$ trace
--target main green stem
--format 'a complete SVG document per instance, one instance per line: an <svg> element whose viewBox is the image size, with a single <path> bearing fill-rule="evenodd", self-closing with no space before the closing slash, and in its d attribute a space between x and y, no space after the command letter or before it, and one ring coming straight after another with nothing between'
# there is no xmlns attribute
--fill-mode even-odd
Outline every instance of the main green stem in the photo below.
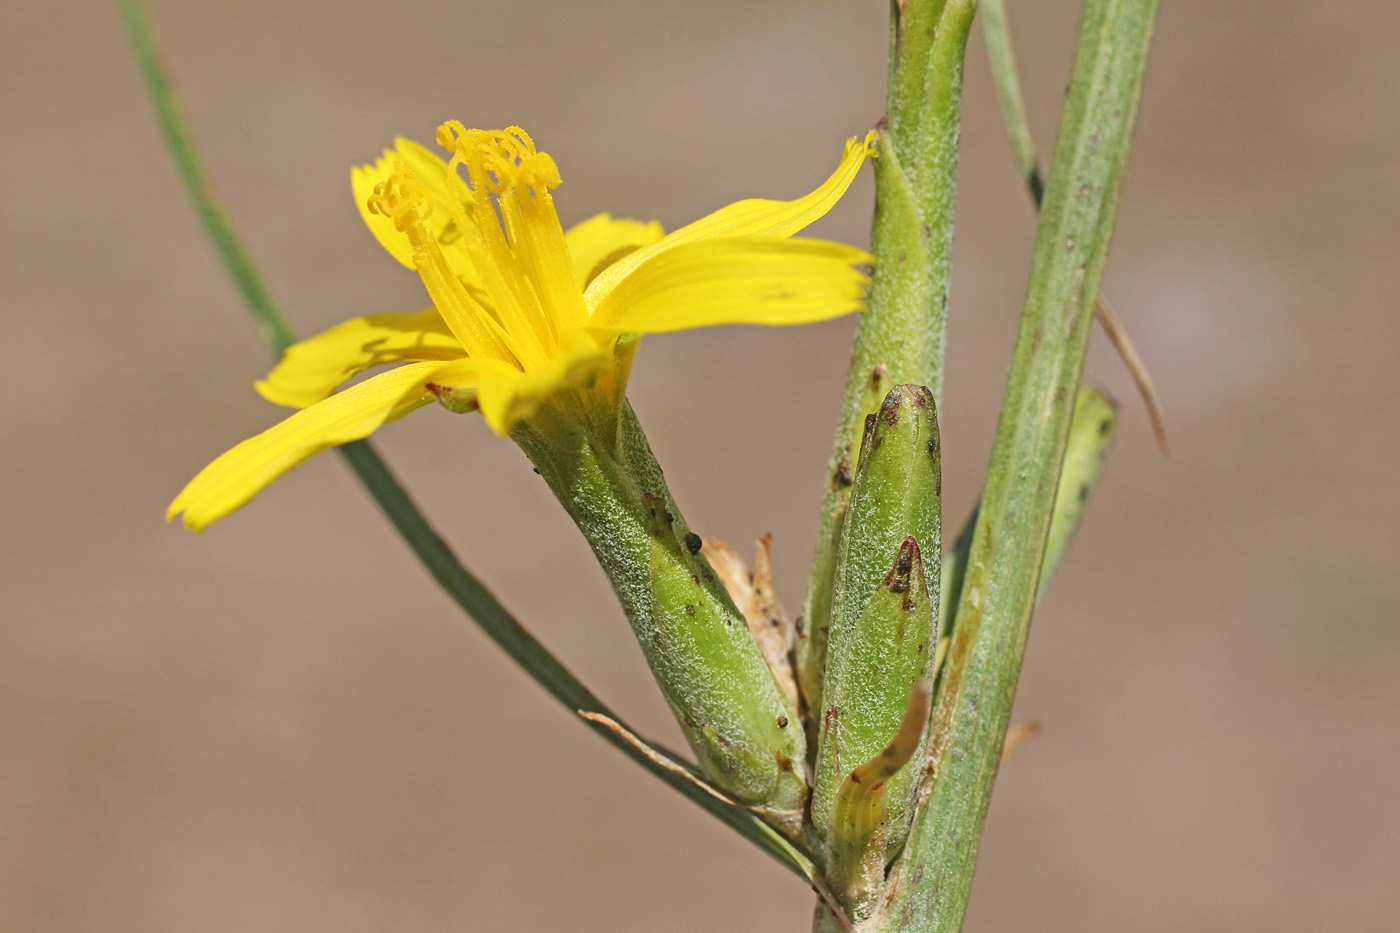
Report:
<svg viewBox="0 0 1400 933"><path fill-rule="evenodd" d="M1042 213L1033 266L983 500L969 555L946 672L936 706L932 772L904 854L894 867L887 904L878 930L948 933L962 929L981 834L1014 697L1041 572L1070 422L1138 105L1157 2L1153 0L1088 0L1085 6L1072 79Z"/></svg>

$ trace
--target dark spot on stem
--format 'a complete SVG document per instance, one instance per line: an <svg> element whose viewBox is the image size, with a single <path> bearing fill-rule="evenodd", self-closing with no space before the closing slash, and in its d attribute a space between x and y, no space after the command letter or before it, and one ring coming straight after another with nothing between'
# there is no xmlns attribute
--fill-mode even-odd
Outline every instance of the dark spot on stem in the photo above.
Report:
<svg viewBox="0 0 1400 933"><path fill-rule="evenodd" d="M898 560L898 570L901 575L907 576L912 570L912 563L914 554L917 549L917 543L915 537L909 536L903 543L900 550Z"/></svg>
<svg viewBox="0 0 1400 933"><path fill-rule="evenodd" d="M699 553L702 547L703 542L700 536L692 531L688 531L685 536L685 543L688 550L692 555Z"/></svg>
<svg viewBox="0 0 1400 933"><path fill-rule="evenodd" d="M853 483L853 478L849 456L849 447L846 452L842 457L837 466L833 479L834 485L840 488L850 487Z"/></svg>
<svg viewBox="0 0 1400 933"><path fill-rule="evenodd" d="M785 716L779 715L776 721L779 728L786 728L789 723L789 719Z"/></svg>

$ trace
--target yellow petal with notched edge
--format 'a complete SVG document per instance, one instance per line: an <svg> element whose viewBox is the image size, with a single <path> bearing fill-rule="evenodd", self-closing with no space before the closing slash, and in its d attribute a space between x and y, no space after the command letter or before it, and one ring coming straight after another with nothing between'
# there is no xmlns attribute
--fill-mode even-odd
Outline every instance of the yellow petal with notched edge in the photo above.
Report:
<svg viewBox="0 0 1400 933"><path fill-rule="evenodd" d="M262 396L275 404L302 409L323 400L350 377L378 365L414 361L450 360L463 357L466 353L435 308L420 311L381 314L352 319L310 339L293 344L267 378L254 385Z"/></svg>
<svg viewBox="0 0 1400 933"><path fill-rule="evenodd" d="M861 309L868 278L853 266L873 260L866 252L843 244L818 240L769 237L725 238L683 244L650 259L625 279L608 296L590 319L590 326L603 331L651 333L725 324L789 325L825 320Z"/></svg>
<svg viewBox="0 0 1400 933"><path fill-rule="evenodd" d="M823 184L807 195L791 201L752 199L737 202L671 233L654 243L627 255L596 276L585 292L589 308L597 308L610 291L631 272L653 257L681 244L718 237L791 236L827 213L853 181L866 158L876 153L871 145L876 133L867 133L863 142L853 138L847 141L839 167Z"/></svg>
<svg viewBox="0 0 1400 933"><path fill-rule="evenodd" d="M602 213L569 228L564 235L574 266L580 288L585 288L598 273L631 250L652 244L665 234L660 222L616 219L607 213Z"/></svg>
<svg viewBox="0 0 1400 933"><path fill-rule="evenodd" d="M396 419L434 399L426 384L436 378L451 379L454 384L466 384L476 366L472 360L414 363L382 373L292 415L266 431L239 444L210 463L179 494L168 509L167 521L183 511L185 525L196 532L241 507L274 480L324 449L366 437L384 423Z"/></svg>
<svg viewBox="0 0 1400 933"><path fill-rule="evenodd" d="M582 330L572 330L561 335L558 355L544 365L523 371L499 361L483 360L476 378L478 406L487 423L497 434L507 435L517 422L534 414L544 400L558 392L591 386L608 363L611 351L611 341L599 339ZM452 385L444 379L443 385Z"/></svg>

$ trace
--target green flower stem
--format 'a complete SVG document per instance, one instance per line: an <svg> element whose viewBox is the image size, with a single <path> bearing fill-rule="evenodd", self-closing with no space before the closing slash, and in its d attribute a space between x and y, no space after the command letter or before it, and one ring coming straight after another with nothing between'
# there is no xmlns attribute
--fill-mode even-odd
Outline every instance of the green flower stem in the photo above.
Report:
<svg viewBox="0 0 1400 933"><path fill-rule="evenodd" d="M1114 220L1157 7L1157 0L1086 0L1075 65L1038 232L1035 257L982 504L969 556L948 663L936 703L933 769L904 853L895 866L886 913L872 930L949 933L962 928L982 829L1012 706L1047 543L1078 382Z"/></svg>
<svg viewBox="0 0 1400 933"><path fill-rule="evenodd" d="M829 478L797 647L798 677L808 703L814 705L821 689L839 542L864 418L875 411L891 387L902 384L927 386L937 406L941 401L947 306L955 200L963 58L976 0L905 0L892 5L891 71L886 123L880 127L875 168L877 190L871 249L876 258L866 309L858 320L847 383L829 466ZM815 731L816 721L808 709L808 726Z"/></svg>
<svg viewBox="0 0 1400 933"><path fill-rule="evenodd" d="M572 712L596 712L621 721L519 623L460 561L436 532L368 441L342 445L340 452L411 549L443 589L524 671ZM147 18L138 0L120 0L120 9L164 136L188 193L224 265L233 278L265 342L278 356L296 338L216 197L161 59ZM747 809L725 803L693 782L658 765L606 727L590 721L591 728L638 763L798 875L809 880L813 875L812 860Z"/></svg>
<svg viewBox="0 0 1400 933"><path fill-rule="evenodd" d="M831 858L827 879L856 920L871 914L889 856L903 844L918 768L900 768L879 780L881 818L872 830L867 819L843 819L837 801L858 768L877 757L898 733L916 686L930 677L936 652L937 586L941 547L940 466L937 423L930 391L920 386L895 386L874 416L868 419L840 549L827 662L821 705L820 739L810 817ZM928 708L918 728L916 752L923 750Z"/></svg>
<svg viewBox="0 0 1400 933"><path fill-rule="evenodd" d="M615 434L599 429L586 414L599 406L585 402L576 406L543 406L538 414L517 426L513 435L585 536L611 581L653 672L706 776L742 803L768 811L771 819L795 835L806 798L805 741L796 710L784 695L742 616L702 553L701 540L684 522L630 406L621 402Z"/></svg>

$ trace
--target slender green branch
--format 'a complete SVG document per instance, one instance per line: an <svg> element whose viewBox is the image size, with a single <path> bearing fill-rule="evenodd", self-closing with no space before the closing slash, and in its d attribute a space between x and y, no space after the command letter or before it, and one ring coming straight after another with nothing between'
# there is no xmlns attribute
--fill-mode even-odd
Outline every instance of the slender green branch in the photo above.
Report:
<svg viewBox="0 0 1400 933"><path fill-rule="evenodd" d="M1037 211L1043 202L1044 186L1035 145L1029 126L1016 65L1004 0L981 0L985 42L1006 128L1016 155L1018 166ZM1107 302L1100 295L1096 308L1099 322L1130 372L1147 409L1158 446L1164 454L1169 451L1163 410L1151 377L1128 333Z"/></svg>
<svg viewBox="0 0 1400 933"><path fill-rule="evenodd" d="M138 0L120 0L120 10L141 71L145 86L159 121L167 145L175 160L181 179L207 233L255 320L263 340L278 355L296 340L284 315L262 279L252 259L237 237L208 177L172 82L161 59L154 36L142 5Z"/></svg>
<svg viewBox="0 0 1400 933"><path fill-rule="evenodd" d="M932 775L902 858L896 863L887 911L878 930L952 933L962 927L983 824L1005 736L1037 592L1078 383L1114 220L1157 6L1156 0L1087 0L1074 69L1039 228L1036 252L983 500L967 564L948 663L937 702Z"/></svg>
<svg viewBox="0 0 1400 933"><path fill-rule="evenodd" d="M504 652L563 705L575 713L598 713L620 723L619 717L604 704L506 610L494 595L460 562L391 473L385 463L365 441L343 446L340 450L392 524L440 586ZM642 766L804 878L811 878L811 860L749 811L720 800L700 786L698 776L688 780L663 767L601 723L587 718L588 726Z"/></svg>
<svg viewBox="0 0 1400 933"><path fill-rule="evenodd" d="M1038 209L1043 198L1043 182L1039 168L1035 145L1030 131L1016 65L1006 13L1004 0L980 0L984 38L994 80L1004 119L1016 156L1019 170Z"/></svg>
<svg viewBox="0 0 1400 933"><path fill-rule="evenodd" d="M618 718L504 608L492 593L457 558L367 440L344 445L338 449L386 516L438 584L509 657L572 713L597 713L619 722ZM223 263L236 284L265 342L278 355L295 341L294 334L219 202L202 162L141 4L136 0L119 0L121 12L162 130L187 191ZM719 799L696 782L662 767L601 723L585 719L593 730L642 766L800 876L813 878L812 860L750 812Z"/></svg>

